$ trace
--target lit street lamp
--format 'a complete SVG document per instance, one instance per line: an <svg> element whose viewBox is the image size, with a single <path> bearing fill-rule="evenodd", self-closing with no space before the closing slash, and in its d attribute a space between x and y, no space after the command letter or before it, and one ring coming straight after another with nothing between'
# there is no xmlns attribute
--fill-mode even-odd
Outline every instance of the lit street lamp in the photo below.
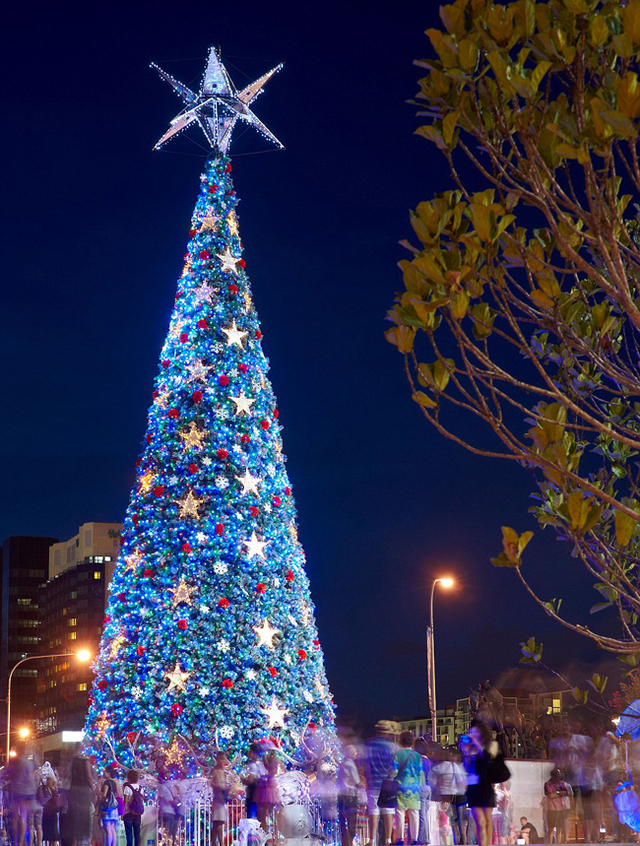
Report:
<svg viewBox="0 0 640 846"><path fill-rule="evenodd" d="M86 662L90 660L91 656L90 652L86 649L82 649L77 652L62 653L43 655L34 655L25 657L16 663L11 670L8 679L7 702L7 738L6 763L9 762L11 755L11 687L13 675L15 671L19 666L27 661L63 657L75 657L81 662ZM26 739L30 733L28 728L21 728L19 734L22 739Z"/></svg>
<svg viewBox="0 0 640 846"><path fill-rule="evenodd" d="M449 577L435 578L432 584L430 602L430 624L427 630L427 678L429 705L431 717L432 729L432 741L437 743L437 715L436 692L435 659L434 622L434 597L436 586L439 583L443 588L448 589L454 586L454 580Z"/></svg>

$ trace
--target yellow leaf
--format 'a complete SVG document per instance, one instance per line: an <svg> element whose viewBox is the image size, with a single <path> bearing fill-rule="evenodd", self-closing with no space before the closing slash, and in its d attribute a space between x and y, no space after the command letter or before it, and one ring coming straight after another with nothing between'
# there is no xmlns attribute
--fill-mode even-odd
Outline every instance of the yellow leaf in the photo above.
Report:
<svg viewBox="0 0 640 846"><path fill-rule="evenodd" d="M543 308L551 308L555 306L555 301L548 296L543 291L538 289L533 289L530 294L530 298L537 304Z"/></svg>
<svg viewBox="0 0 640 846"><path fill-rule="evenodd" d="M453 318L462 319L466 314L469 302L469 297L466 291L459 291L452 294L450 298L450 307Z"/></svg>
<svg viewBox="0 0 640 846"><path fill-rule="evenodd" d="M628 35L634 45L640 44L640 0L630 0L622 10L622 20L625 35Z"/></svg>
<svg viewBox="0 0 640 846"><path fill-rule="evenodd" d="M592 45L597 48L605 44L609 37L610 32L605 19L603 16L597 15L591 19L590 26L590 41Z"/></svg>
<svg viewBox="0 0 640 846"><path fill-rule="evenodd" d="M415 330L405 326L398 326L390 329L385 332L385 336L390 343L398 347L398 350L402 353L407 353L412 350L415 336Z"/></svg>
<svg viewBox="0 0 640 846"><path fill-rule="evenodd" d="M628 118L636 118L640 112L640 87L636 73L629 72L618 82L616 90L618 107Z"/></svg>
<svg viewBox="0 0 640 846"><path fill-rule="evenodd" d="M426 408L434 408L438 405L436 401L431 398L423 392L418 391L413 394L412 399L416 402L422 406Z"/></svg>
<svg viewBox="0 0 640 846"><path fill-rule="evenodd" d="M615 513L615 524L616 540L620 546L626 546L629 542L634 531L637 525L637 520L623 512L616 510Z"/></svg>
<svg viewBox="0 0 640 846"><path fill-rule="evenodd" d="M456 128L459 115L459 112L450 112L443 118L443 137L446 144L450 145Z"/></svg>

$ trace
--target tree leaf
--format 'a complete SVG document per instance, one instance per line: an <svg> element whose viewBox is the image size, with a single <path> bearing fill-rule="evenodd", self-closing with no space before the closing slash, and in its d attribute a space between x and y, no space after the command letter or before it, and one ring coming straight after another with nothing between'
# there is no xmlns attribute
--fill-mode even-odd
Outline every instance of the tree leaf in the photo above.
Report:
<svg viewBox="0 0 640 846"><path fill-rule="evenodd" d="M398 326L390 329L385 332L385 336L390 343L396 346L401 353L407 353L411 351L413 347L415 336L415 330L405 326Z"/></svg>
<svg viewBox="0 0 640 846"><path fill-rule="evenodd" d="M638 524L638 521L627 514L619 510L615 510L615 530L617 543L621 546L626 546L629 542Z"/></svg>
<svg viewBox="0 0 640 846"><path fill-rule="evenodd" d="M438 403L422 391L417 391L412 395L412 399L419 404L426 408L437 408Z"/></svg>
<svg viewBox="0 0 640 846"><path fill-rule="evenodd" d="M634 45L640 44L640 0L630 0L625 7L622 8L621 16L625 35L628 35Z"/></svg>

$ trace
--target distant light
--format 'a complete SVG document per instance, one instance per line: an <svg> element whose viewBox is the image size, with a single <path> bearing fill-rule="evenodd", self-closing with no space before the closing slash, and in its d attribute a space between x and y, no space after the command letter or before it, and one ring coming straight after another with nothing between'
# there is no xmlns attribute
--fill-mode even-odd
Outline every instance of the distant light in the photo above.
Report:
<svg viewBox="0 0 640 846"><path fill-rule="evenodd" d="M617 727L620 721L620 716L619 716L612 718L611 722Z"/></svg>
<svg viewBox="0 0 640 846"><path fill-rule="evenodd" d="M16 750L12 749L11 751L10 749L9 756L11 758L13 758L17 756L17 754Z"/></svg>
<svg viewBox="0 0 640 846"><path fill-rule="evenodd" d="M76 654L77 659L82 662L88 662L91 658L91 653L86 649L80 649Z"/></svg>
<svg viewBox="0 0 640 846"><path fill-rule="evenodd" d="M445 578L443 578L439 580L442 587L446 588L450 588L453 587L454 583L454 579L449 577Z"/></svg>
<svg viewBox="0 0 640 846"><path fill-rule="evenodd" d="M62 733L62 743L75 743L82 742L85 735L85 731L76 731L64 730Z"/></svg>
<svg viewBox="0 0 640 846"><path fill-rule="evenodd" d="M30 733L30 729L27 727L21 727L18 732L19 737L23 740L24 740L29 737Z"/></svg>

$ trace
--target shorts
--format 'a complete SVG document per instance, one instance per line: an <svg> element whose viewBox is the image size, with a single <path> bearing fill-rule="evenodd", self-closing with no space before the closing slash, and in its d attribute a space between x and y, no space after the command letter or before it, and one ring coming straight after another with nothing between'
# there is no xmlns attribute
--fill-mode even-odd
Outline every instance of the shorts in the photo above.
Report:
<svg viewBox="0 0 640 846"><path fill-rule="evenodd" d="M550 830L555 827L564 825L567 818L567 811L563 810L554 811L550 809L547 813L547 825Z"/></svg>
<svg viewBox="0 0 640 846"><path fill-rule="evenodd" d="M38 807L30 811L28 817L28 827L30 831L35 827L40 828L42 825L42 813L43 815L42 807Z"/></svg>
<svg viewBox="0 0 640 846"><path fill-rule="evenodd" d="M371 816L378 814L387 815L393 815L395 812L395 808L379 807L378 804L378 799L380 792L379 790L374 792L367 791L368 814Z"/></svg>

